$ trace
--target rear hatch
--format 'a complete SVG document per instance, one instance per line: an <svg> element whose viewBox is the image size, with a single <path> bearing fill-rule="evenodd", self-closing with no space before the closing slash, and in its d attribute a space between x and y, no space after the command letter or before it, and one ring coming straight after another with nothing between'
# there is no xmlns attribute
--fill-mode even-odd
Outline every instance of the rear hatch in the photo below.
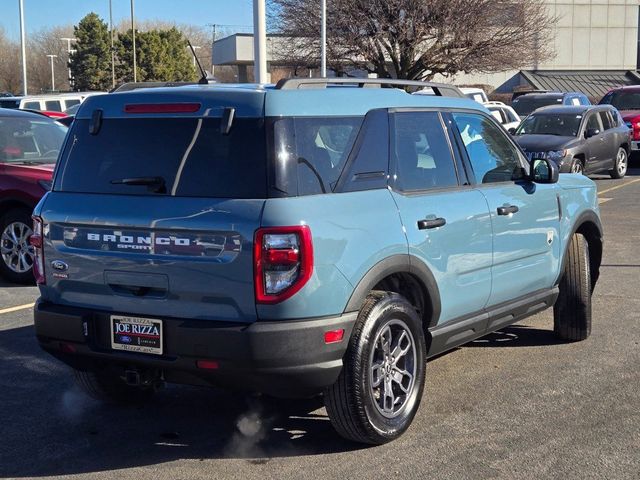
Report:
<svg viewBox="0 0 640 480"><path fill-rule="evenodd" d="M53 188L42 204L39 212L45 225L45 285L41 287L43 299L66 305L152 317L171 317L246 322L255 321L252 254L253 236L260 223L266 190L266 161L262 94L255 91L240 92L213 92L199 93L158 91L151 93L127 93L92 97L83 104L70 132L55 175ZM227 133L221 124L232 126Z"/></svg>

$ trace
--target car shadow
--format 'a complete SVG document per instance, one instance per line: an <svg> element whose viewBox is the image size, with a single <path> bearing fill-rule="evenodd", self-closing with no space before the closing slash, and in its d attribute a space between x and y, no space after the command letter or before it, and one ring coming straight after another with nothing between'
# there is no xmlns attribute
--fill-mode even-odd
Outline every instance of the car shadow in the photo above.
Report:
<svg viewBox="0 0 640 480"><path fill-rule="evenodd" d="M0 277L0 288L24 288L32 286L35 286L35 282L31 285L27 285L23 284L15 283L10 282Z"/></svg>
<svg viewBox="0 0 640 480"><path fill-rule="evenodd" d="M320 398L292 401L228 393L214 389L172 385L158 392L154 400L143 407L123 407L107 405L89 398L74 385L70 369L41 351L36 342L31 326L0 331L0 355L3 367L0 371L0 385L4 385L0 413L2 440L0 447L0 477L56 476L88 473L159 464L181 459L243 459L251 463L268 463L272 458L324 454L365 448L342 439L334 431L323 408Z"/></svg>
<svg viewBox="0 0 640 480"><path fill-rule="evenodd" d="M480 347L484 348L505 347L529 347L555 345L567 343L557 337L552 330L540 329L523 325L513 325L501 329L464 345L464 347L468 347L475 348Z"/></svg>

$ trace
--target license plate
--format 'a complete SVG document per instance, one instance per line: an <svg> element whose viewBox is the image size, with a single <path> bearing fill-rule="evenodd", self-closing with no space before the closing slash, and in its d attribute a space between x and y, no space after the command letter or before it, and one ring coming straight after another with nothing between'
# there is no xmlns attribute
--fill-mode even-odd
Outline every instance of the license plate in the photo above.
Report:
<svg viewBox="0 0 640 480"><path fill-rule="evenodd" d="M163 342L162 321L154 319L111 315L111 345L113 349L161 355L163 354Z"/></svg>

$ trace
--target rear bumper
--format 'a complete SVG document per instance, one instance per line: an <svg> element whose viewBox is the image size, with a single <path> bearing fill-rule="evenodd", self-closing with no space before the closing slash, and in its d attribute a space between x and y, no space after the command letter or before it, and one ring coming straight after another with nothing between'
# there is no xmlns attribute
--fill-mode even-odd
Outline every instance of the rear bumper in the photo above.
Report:
<svg viewBox="0 0 640 480"><path fill-rule="evenodd" d="M353 313L338 316L299 320L273 321L239 325L234 323L187 319L163 318L164 354L160 356L111 350L110 314L114 313L64 306L37 301L34 311L35 330L41 348L75 368L82 370L110 369L123 372L130 369L159 372L167 382L201 385L215 385L227 388L259 392L281 397L299 397L313 395L335 382L342 368L342 360L357 314ZM343 341L325 345L324 334L327 330L345 329ZM219 366L214 369L197 368L196 360L212 360Z"/></svg>

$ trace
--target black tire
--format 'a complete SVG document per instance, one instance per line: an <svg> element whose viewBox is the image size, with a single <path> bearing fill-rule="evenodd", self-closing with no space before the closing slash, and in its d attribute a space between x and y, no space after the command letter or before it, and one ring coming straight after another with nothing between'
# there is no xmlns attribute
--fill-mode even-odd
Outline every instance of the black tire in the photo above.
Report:
<svg viewBox="0 0 640 480"><path fill-rule="evenodd" d="M574 158L571 164L570 168L570 172L573 173L577 173L584 174L585 165L583 160L579 158Z"/></svg>
<svg viewBox="0 0 640 480"><path fill-rule="evenodd" d="M32 248L28 246L28 237L26 243L21 241L17 243L5 233L12 229L15 234L16 230L9 226L23 225L25 229L24 231L30 235L33 229L33 224L31 216L31 211L26 208L16 208L9 211L0 217L0 276L9 281L14 283L25 284L34 284L35 281L32 269L33 261ZM30 252L27 256L22 253L27 250Z"/></svg>
<svg viewBox="0 0 640 480"><path fill-rule="evenodd" d="M155 392L155 388L151 387L133 386L126 384L122 378L113 374L90 371L82 371L74 369L74 375L77 385L86 393L93 398L100 401L111 404L128 405L139 405L148 402L152 397Z"/></svg>
<svg viewBox="0 0 640 480"><path fill-rule="evenodd" d="M386 292L372 292L362 306L344 358L344 366L338 380L324 392L324 402L333 427L344 438L361 443L381 444L394 440L404 433L411 423L419 406L424 386L426 355L425 338L421 320L412 305L400 295ZM387 362L394 357L389 355L385 361L382 357L385 343L389 346L386 350L400 353L392 364ZM378 371L378 397L374 392L374 371ZM414 372L412 380L401 386L409 376L399 372ZM396 338L396 347L408 349L404 354L392 347ZM391 342L384 342L386 331L389 335ZM385 406L392 407L384 414ZM390 395L386 395L388 385ZM392 399L388 406L387 398ZM380 368L374 369L374 363ZM399 373L400 382L396 381ZM397 401L394 393L398 393Z"/></svg>
<svg viewBox="0 0 640 480"><path fill-rule="evenodd" d="M588 244L584 236L576 233L572 236L559 286L559 296L554 306L554 332L560 338L567 341L579 341L587 339L591 332L592 315L591 306L591 296L592 292L591 283Z"/></svg>
<svg viewBox="0 0 640 480"><path fill-rule="evenodd" d="M609 171L611 178L616 179L621 179L626 175L629 161L627 152L625 148L619 146L614 162L613 169Z"/></svg>

